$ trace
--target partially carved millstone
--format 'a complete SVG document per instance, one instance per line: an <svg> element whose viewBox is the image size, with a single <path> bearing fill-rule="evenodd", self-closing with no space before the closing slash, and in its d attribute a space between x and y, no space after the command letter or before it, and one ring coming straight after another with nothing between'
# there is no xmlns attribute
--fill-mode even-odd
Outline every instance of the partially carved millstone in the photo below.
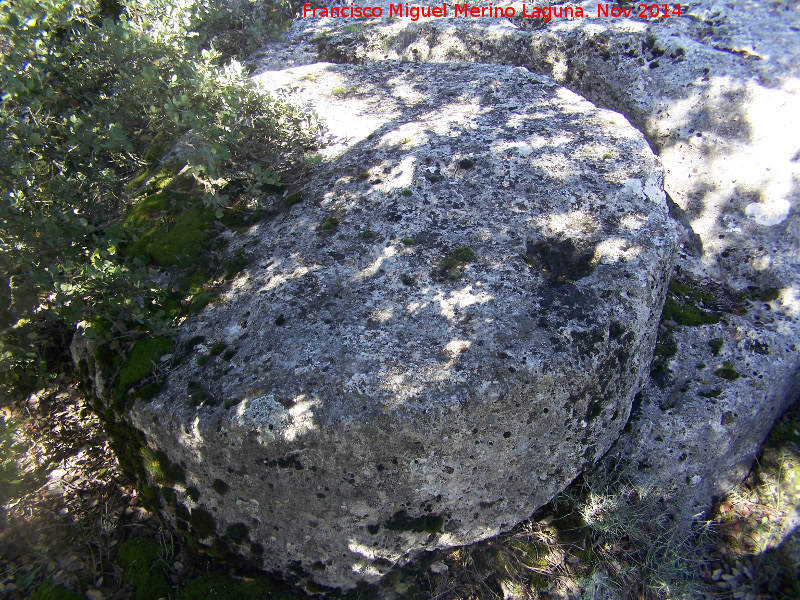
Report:
<svg viewBox="0 0 800 600"><path fill-rule="evenodd" d="M182 326L181 339L205 336L206 361L187 360L171 374L163 391L152 402L137 402L128 416L152 444L185 469L185 480L169 496L189 529L208 539L212 529L233 549L260 561L264 568L306 575L327 586L350 588L360 581L373 581L417 551L472 543L509 529L551 499L611 446L628 420L634 395L647 375L678 238L662 190L663 170L642 136L618 114L598 108L550 80L519 68L479 65L402 64L389 62L362 67L315 64L261 75L266 89L291 89L293 100L306 104L327 120L331 139L298 204L231 242L248 253L250 265L218 300Z"/></svg>

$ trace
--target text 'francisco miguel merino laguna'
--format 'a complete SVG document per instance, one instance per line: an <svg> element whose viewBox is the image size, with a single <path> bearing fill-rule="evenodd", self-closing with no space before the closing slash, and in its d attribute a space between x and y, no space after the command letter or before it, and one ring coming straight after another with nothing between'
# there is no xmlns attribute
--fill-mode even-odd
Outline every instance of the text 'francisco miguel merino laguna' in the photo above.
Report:
<svg viewBox="0 0 800 600"><path fill-rule="evenodd" d="M521 14L512 6L495 6L491 4L483 6L469 6L465 3L450 6L444 2L441 6L410 6L406 4L389 4L388 17L408 18L413 21L426 18L470 17L474 18L489 17L512 17L516 16L538 18L548 21L552 18L579 18L588 17L580 6L529 6L523 2ZM625 17L638 16L642 18L663 18L681 15L681 5L654 4L639 4L635 10L633 6L623 7L612 5L598 5L598 17ZM342 6L320 7L309 4L303 4L303 17L376 18L384 16L382 6L360 6L348 5Z"/></svg>

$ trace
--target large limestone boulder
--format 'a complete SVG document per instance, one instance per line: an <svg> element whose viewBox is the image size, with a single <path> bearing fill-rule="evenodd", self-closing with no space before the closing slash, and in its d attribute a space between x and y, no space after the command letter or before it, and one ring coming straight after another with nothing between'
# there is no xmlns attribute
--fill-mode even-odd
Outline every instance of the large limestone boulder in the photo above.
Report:
<svg viewBox="0 0 800 600"><path fill-rule="evenodd" d="M204 360L187 360L170 375L164 390L151 402L137 402L129 419L182 470L185 482L175 485L176 516L206 541L217 536L269 569L311 575L318 583L344 588L375 579L416 551L471 543L512 527L554 496L609 449L628 420L634 396L647 376L678 239L662 187L663 171L644 138L618 114L598 108L549 79L509 66L406 64L392 61L359 67L316 64L260 74L265 89L285 91L327 120L330 139L315 174L301 191L303 201L230 243L246 252L252 262L217 302L183 325L181 341L205 337L196 348Z"/></svg>
<svg viewBox="0 0 800 600"><path fill-rule="evenodd" d="M570 4L582 7L586 18L440 19L367 20L365 27L343 28L334 19L298 21L288 36L294 46L337 62L361 64L392 59L426 62L468 62L519 65L548 76L597 104L620 112L645 135L665 166L665 188L682 240L672 300L684 311L706 313L698 318L666 319L656 371L643 389L638 414L612 454L638 465L643 484L655 488L685 517L701 514L747 472L776 417L800 395L800 225L800 145L800 7L794 2L700 1L682 6L682 15L657 20L636 18L598 18L597 0Z"/></svg>

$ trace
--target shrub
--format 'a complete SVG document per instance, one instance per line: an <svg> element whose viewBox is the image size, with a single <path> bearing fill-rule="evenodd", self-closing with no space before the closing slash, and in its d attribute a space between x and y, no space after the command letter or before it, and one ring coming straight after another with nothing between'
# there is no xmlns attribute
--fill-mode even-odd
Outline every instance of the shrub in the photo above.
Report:
<svg viewBox="0 0 800 600"><path fill-rule="evenodd" d="M180 170L185 185L174 195L184 202L202 199L218 219L236 197L281 183L281 173L302 168L317 133L314 117L257 90L238 61L228 63L215 47L238 31L237 49L244 52L264 36L277 33L292 13L292 3L191 1L179 7L166 0L113 2L92 0L0 0L0 268L0 386L21 388L39 383L54 369L48 351L62 356L76 322L84 321L87 334L106 337L112 350L149 334L160 335L169 331L172 317L162 309L167 294L153 283L145 263L119 251L132 241L133 230L121 227L122 216L146 194L159 190ZM183 143L185 161L172 162L172 174L155 176L165 152L177 142ZM184 266L187 257L167 257L156 239L148 241L147 253L162 256L161 262ZM158 205L137 212L134 221L147 224L163 197ZM174 237L182 233L174 227L167 232ZM54 340L54 330L64 335Z"/></svg>

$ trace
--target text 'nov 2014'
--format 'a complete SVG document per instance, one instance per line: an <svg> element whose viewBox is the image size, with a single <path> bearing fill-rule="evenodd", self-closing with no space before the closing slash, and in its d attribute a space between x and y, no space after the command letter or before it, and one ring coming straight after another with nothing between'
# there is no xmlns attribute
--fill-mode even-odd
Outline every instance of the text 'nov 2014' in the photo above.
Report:
<svg viewBox="0 0 800 600"><path fill-rule="evenodd" d="M390 4L387 12L383 7L347 5L341 6L316 6L309 4L303 4L303 18L378 18L382 17L397 18L405 18L415 22L421 18L507 18L513 17L535 18L547 21L556 18L583 18L595 16L599 18L666 18L682 16L681 4L642 4L626 6L599 3L596 16L583 11L583 7L563 5L543 7L522 3L521 10L518 3L514 6L495 6L491 4L480 6L470 6L466 3L450 5L444 3L438 6L420 6L407 4Z"/></svg>

